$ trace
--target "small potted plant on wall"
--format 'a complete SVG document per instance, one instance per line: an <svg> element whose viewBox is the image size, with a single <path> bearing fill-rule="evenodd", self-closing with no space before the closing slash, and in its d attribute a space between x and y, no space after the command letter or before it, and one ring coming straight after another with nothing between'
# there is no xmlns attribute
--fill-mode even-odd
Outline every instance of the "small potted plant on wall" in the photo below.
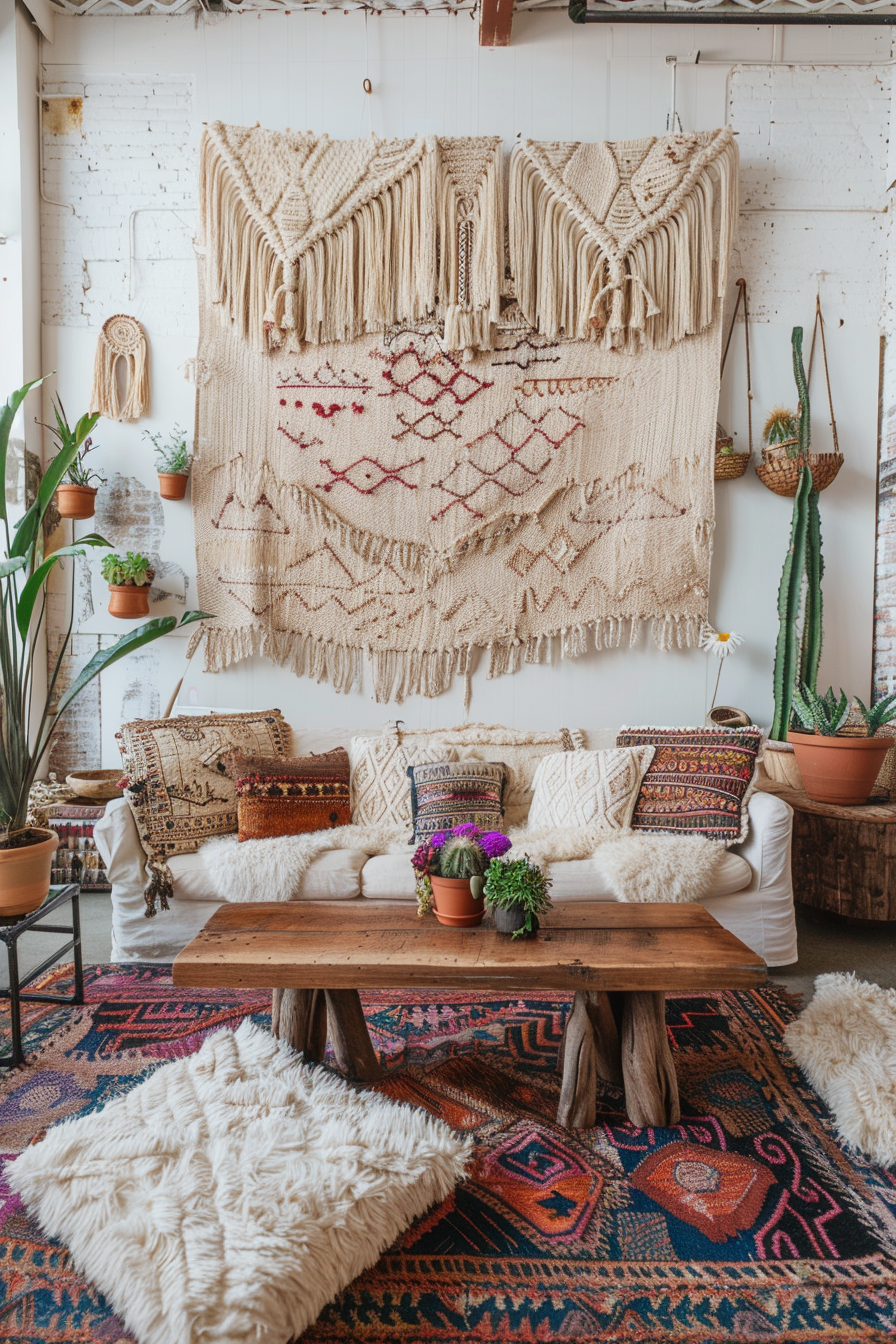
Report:
<svg viewBox="0 0 896 1344"><path fill-rule="evenodd" d="M411 861L415 870L418 900L418 913L422 915L433 909L438 921L447 926L466 927L480 924L484 916L483 897L484 875L492 859L504 854L512 846L508 837L499 832L483 832L473 822L457 826L449 831L437 833L419 845Z"/></svg>
<svg viewBox="0 0 896 1344"><path fill-rule="evenodd" d="M511 934L513 938L534 936L540 926L540 917L553 906L548 892L551 882L544 872L526 856L515 859L494 858L485 873L484 892L487 907L499 932Z"/></svg>
<svg viewBox="0 0 896 1344"><path fill-rule="evenodd" d="M86 457L95 448L90 435L99 418L99 414L83 415L73 427L69 426L61 401L57 398L54 403L55 426L45 426L57 441L60 453L64 452L71 457L70 464L56 490L56 502L60 517L75 520L84 520L93 517L95 512L95 501L99 485L105 484L105 478L86 464Z"/></svg>
<svg viewBox="0 0 896 1344"><path fill-rule="evenodd" d="M154 572L150 567L148 558L139 553L127 552L124 557L112 554L104 557L101 567L102 574L109 586L109 615L119 618L130 619L149 615L149 588L154 578Z"/></svg>
<svg viewBox="0 0 896 1344"><path fill-rule="evenodd" d="M42 647L47 582L56 565L68 558L85 556L87 548L108 547L108 542L93 533L75 545L61 547L44 559L43 522L54 495L77 454L79 443L71 440L49 464L20 521L14 526L8 516L5 493L0 490L0 599L4 616L0 624L0 889L0 917L20 915L38 908L49 890L51 861L59 840L53 831L28 823L31 790L58 726L83 689L107 668L131 653L182 626L207 617L205 612L187 611L179 622L172 616L154 619L124 634L109 648L98 651L67 685L59 676L70 651L67 639L48 657L45 683L35 679L35 650ZM0 481L5 480L9 439L14 420L29 391L43 380L38 380L15 391L0 409Z"/></svg>
<svg viewBox="0 0 896 1344"><path fill-rule="evenodd" d="M189 453L185 434L176 424L165 441L160 433L153 434L144 430L145 435L154 446L161 498L172 500L182 500L185 496L192 463L192 455Z"/></svg>

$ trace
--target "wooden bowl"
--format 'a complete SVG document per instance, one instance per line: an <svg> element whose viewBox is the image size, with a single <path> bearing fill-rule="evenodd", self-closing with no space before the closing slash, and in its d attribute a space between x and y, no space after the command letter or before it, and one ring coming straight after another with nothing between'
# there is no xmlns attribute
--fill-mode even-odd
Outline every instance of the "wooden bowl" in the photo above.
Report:
<svg viewBox="0 0 896 1344"><path fill-rule="evenodd" d="M106 802L122 796L124 791L117 785L123 771L119 770L91 770L81 771L67 776L66 783L74 792L77 797L88 798L97 802Z"/></svg>

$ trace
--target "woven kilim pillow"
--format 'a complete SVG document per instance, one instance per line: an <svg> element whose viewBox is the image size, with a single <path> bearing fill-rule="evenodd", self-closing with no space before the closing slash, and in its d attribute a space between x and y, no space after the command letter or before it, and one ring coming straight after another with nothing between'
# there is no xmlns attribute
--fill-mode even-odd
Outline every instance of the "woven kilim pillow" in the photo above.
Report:
<svg viewBox="0 0 896 1344"><path fill-rule="evenodd" d="M158 905L165 909L172 892L172 878L166 862L172 855L195 851L207 837L237 831L237 787L223 769L222 758L235 749L254 756L283 757L291 744L291 730L278 709L263 712L231 715L188 716L158 720L139 720L123 725L117 735L126 779L125 794L133 812L143 847L148 857L147 914L154 914Z"/></svg>
<svg viewBox="0 0 896 1344"><path fill-rule="evenodd" d="M469 760L412 766L407 769L410 780L415 844L437 833L462 824L474 823L484 831L501 829L504 819L502 800L506 771L504 763Z"/></svg>
<svg viewBox="0 0 896 1344"><path fill-rule="evenodd" d="M527 826L532 830L553 827L584 827L607 834L629 829L643 776L654 756L654 747L639 747L593 751L583 750L555 753L542 758L533 781L534 795Z"/></svg>
<svg viewBox="0 0 896 1344"><path fill-rule="evenodd" d="M754 772L764 733L756 726L738 729L686 728L658 729L650 727L620 730L616 740L618 747L654 746L656 751L640 787L632 821L632 829L665 834L701 834L730 846L747 839L748 815L746 804L753 789Z"/></svg>
<svg viewBox="0 0 896 1344"><path fill-rule="evenodd" d="M238 805L238 837L241 841L312 832L350 824L351 818L348 753L340 748L328 753L283 761L286 769L271 775L256 773L237 779Z"/></svg>

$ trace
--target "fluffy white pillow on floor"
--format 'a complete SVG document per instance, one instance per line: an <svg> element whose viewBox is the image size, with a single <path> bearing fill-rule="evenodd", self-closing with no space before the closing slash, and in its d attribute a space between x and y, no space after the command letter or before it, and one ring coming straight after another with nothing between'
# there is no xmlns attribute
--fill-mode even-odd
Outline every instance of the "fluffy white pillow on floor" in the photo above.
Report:
<svg viewBox="0 0 896 1344"><path fill-rule="evenodd" d="M655 750L652 746L598 751L578 750L549 754L540 763L533 779L534 794L528 817L528 829L583 827L608 833L627 830L630 826L642 779L653 759Z"/></svg>
<svg viewBox="0 0 896 1344"><path fill-rule="evenodd" d="M7 1176L45 1232L68 1246L76 1269L99 1288L141 1344L286 1344L315 1320L324 1306L377 1258L429 1206L446 1198L462 1176L471 1145L426 1112L355 1090L325 1070L308 1066L288 1047L246 1019L235 1032L224 1029L208 1037L196 1054L164 1065L140 1085L99 1112L58 1124L7 1167Z"/></svg>

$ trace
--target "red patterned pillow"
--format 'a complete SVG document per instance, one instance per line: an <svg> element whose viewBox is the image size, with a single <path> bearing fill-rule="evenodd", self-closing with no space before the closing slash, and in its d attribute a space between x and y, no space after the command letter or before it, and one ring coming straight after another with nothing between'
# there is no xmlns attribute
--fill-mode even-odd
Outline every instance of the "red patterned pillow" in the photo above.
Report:
<svg viewBox="0 0 896 1344"><path fill-rule="evenodd" d="M285 769L274 774L252 773L236 780L238 799L238 841L311 832L351 824L348 753L341 748L322 755L290 759L283 762Z"/></svg>
<svg viewBox="0 0 896 1344"><path fill-rule="evenodd" d="M616 740L617 747L655 746L655 755L641 783L632 821L633 830L670 834L700 834L728 845L741 843L748 835L747 802L753 787L754 774L763 734L760 728L753 726L740 729L690 728L669 729L641 728L620 730Z"/></svg>

